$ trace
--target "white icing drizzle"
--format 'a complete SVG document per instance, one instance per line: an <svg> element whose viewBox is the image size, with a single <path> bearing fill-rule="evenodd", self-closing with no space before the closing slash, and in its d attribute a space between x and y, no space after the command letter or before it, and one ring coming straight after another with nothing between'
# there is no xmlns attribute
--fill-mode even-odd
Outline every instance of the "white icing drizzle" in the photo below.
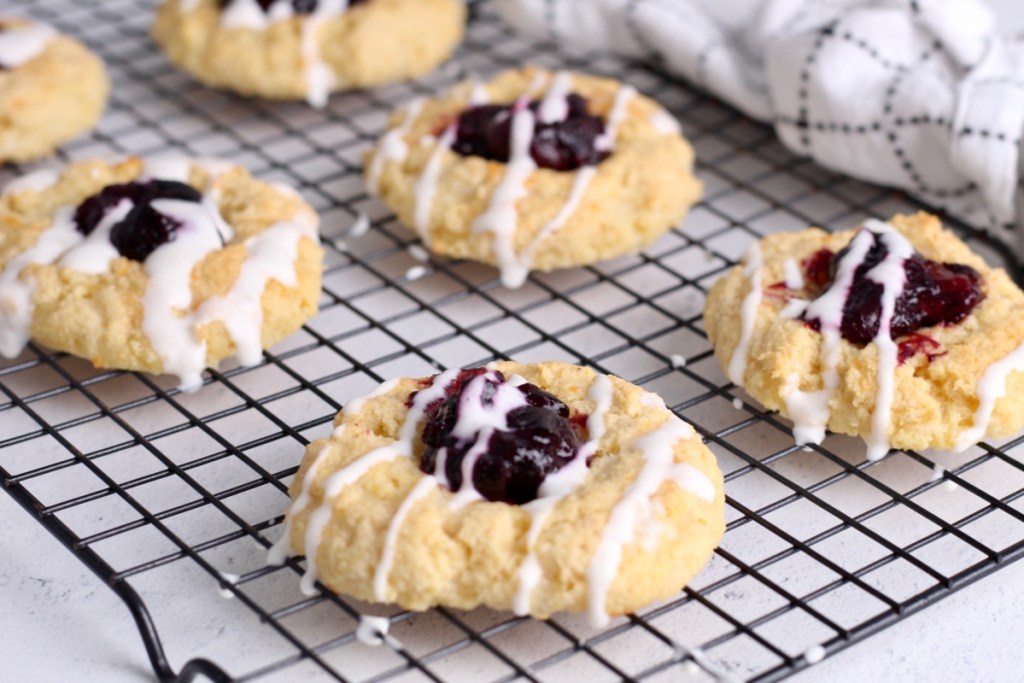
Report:
<svg viewBox="0 0 1024 683"><path fill-rule="evenodd" d="M291 533L294 519L293 513L303 509L309 504L311 498L310 493L311 485L322 462L330 449L326 441L319 449L311 465L307 470L303 479L299 495L293 501L287 510L283 524L282 534L274 544L268 549L266 562L267 566L281 566L292 553L291 546ZM344 428L344 424L334 431L335 437L340 436Z"/></svg>
<svg viewBox="0 0 1024 683"><path fill-rule="evenodd" d="M563 121L568 115L568 96L571 90L572 82L572 76L570 72L564 71L557 71L553 78L547 92L539 105L537 114L539 119L542 123L552 123Z"/></svg>
<svg viewBox="0 0 1024 683"><path fill-rule="evenodd" d="M325 106L337 79L332 67L322 59L319 42L319 29L325 20L342 15L347 9L349 0L320 0L315 10L302 19L300 47L307 90L306 100L312 107L321 108ZM265 12L255 0L234 0L222 11L220 19L222 26L228 28L264 31L272 24L288 20L296 16L291 0L275 0Z"/></svg>
<svg viewBox="0 0 1024 683"><path fill-rule="evenodd" d="M830 401L839 380L837 368L841 352L841 326L843 311L856 270L864 260L873 242L872 234L864 230L857 232L850 244L848 253L839 263L834 281L829 289L806 307L807 318L818 318L823 339L820 353L823 385L819 390L806 392L799 389L799 377L794 374L789 377L783 391L783 395L789 415L794 423L793 432L796 444L819 443L823 440L830 412Z"/></svg>
<svg viewBox="0 0 1024 683"><path fill-rule="evenodd" d="M435 477L428 475L422 478L413 488L403 501L390 522L385 538L384 547L379 561L375 569L373 584L374 598L379 601L384 601L388 600L387 590L388 580L396 553L398 537L406 519L412 509L419 500L437 488L438 483Z"/></svg>
<svg viewBox="0 0 1024 683"><path fill-rule="evenodd" d="M643 452L643 464L636 478L626 489L622 497L612 510L594 555L586 571L588 596L588 613L592 624L598 628L605 625L611 620L606 610L607 595L620 566L624 547L635 540L637 519L644 516L653 496L666 481L672 481L682 490L709 502L714 499L715 491L713 484L700 470L686 463L674 463L674 446L680 440L693 438L693 429L672 413L663 425L638 439L634 445Z"/></svg>
<svg viewBox="0 0 1024 683"><path fill-rule="evenodd" d="M785 287L790 290L797 291L804 289L805 284L804 277L798 264L794 258L786 258L783 263L784 277Z"/></svg>
<svg viewBox="0 0 1024 683"><path fill-rule="evenodd" d="M222 26L229 28L241 28L255 30L265 30L270 22L268 13L263 10L255 0L233 0L222 11L220 19ZM290 2L283 3L279 0L273 6L282 5L291 8Z"/></svg>
<svg viewBox="0 0 1024 683"><path fill-rule="evenodd" d="M408 155L409 149L404 138L408 133L423 107L425 101L421 98L411 101L400 125L389 131L383 136L379 143L367 173L367 187L374 194L379 194L379 179L385 162L390 161L402 163Z"/></svg>
<svg viewBox="0 0 1024 683"><path fill-rule="evenodd" d="M443 159L454 141L456 136L456 129L453 124L446 128L441 137L436 143L421 174L417 179L414 185L414 228L424 243L430 243L429 224L434 200L439 182Z"/></svg>
<svg viewBox="0 0 1024 683"><path fill-rule="evenodd" d="M191 167L196 167L202 170L214 179L236 168L240 168L238 164L223 159L203 157L190 159ZM281 192L296 197L301 196L292 188L282 183L272 182L270 184ZM180 182L187 182L188 173L186 173L183 180ZM172 161L175 157L169 157L167 161Z"/></svg>
<svg viewBox="0 0 1024 683"><path fill-rule="evenodd" d="M40 169L21 176L9 182L0 193L0 197L16 193L27 191L42 191L49 188L57 182L60 175L58 170L54 169Z"/></svg>
<svg viewBox="0 0 1024 683"><path fill-rule="evenodd" d="M587 393L587 398L594 403L594 409L587 418L587 439L569 464L547 477L541 485L538 498L523 507L530 516L529 530L526 534L526 554L519 566L519 587L512 601L512 611L520 615L529 613L529 599L542 578L543 570L534 550L548 517L559 503L581 485L587 476L587 461L596 453L606 428L604 418L611 406L611 401L614 395L610 380L607 375L597 374Z"/></svg>
<svg viewBox="0 0 1024 683"><path fill-rule="evenodd" d="M439 140L430 135L420 139L420 144L427 144L433 141L434 147L419 177L413 185L413 225L424 244L430 244L430 215L434 205L434 198L437 194L437 187L445 153L450 150L458 132L456 126L453 124L444 129ZM469 93L469 106L476 106L487 103L487 89L477 81L473 81ZM406 156L407 152L402 152L401 157ZM383 151L384 139L381 142ZM376 164L377 158L372 161Z"/></svg>
<svg viewBox="0 0 1024 683"><path fill-rule="evenodd" d="M368 395L351 399L344 404L343 408L343 412L348 415L353 415L361 411L366 401L382 396L392 391L398 384L399 380L396 377L383 382ZM341 426L335 432L335 436L340 436Z"/></svg>
<svg viewBox="0 0 1024 683"><path fill-rule="evenodd" d="M511 125L510 152L504 176L492 192L488 208L473 221L472 232L491 232L494 236L492 248L497 259L503 282L506 286L515 286L507 282L505 273L514 270L517 261L514 246L514 235L517 222L516 204L526 193L525 182L537 167L529 152L535 127L535 118L528 106L535 93L542 87L546 75L538 73L514 106Z"/></svg>
<svg viewBox="0 0 1024 683"><path fill-rule="evenodd" d="M635 88L625 84L620 86L616 93L603 133L595 139L595 147L600 150L612 150L615 142L619 125L625 117L630 100L637 94Z"/></svg>
<svg viewBox="0 0 1024 683"><path fill-rule="evenodd" d="M660 108L650 114L649 121L656 131L663 134L673 134L677 135L681 133L681 127L677 119L665 110Z"/></svg>
<svg viewBox="0 0 1024 683"><path fill-rule="evenodd" d="M525 179L537 168L529 151L535 126L535 122L528 109L521 109L513 115L511 149L505 176L492 195L490 206L473 224L474 231L487 230L495 233L493 249L498 261L503 285L510 288L518 288L524 283L531 268L536 250L541 243L563 227L577 209L587 189L597 173L596 167L586 166L577 170L566 202L552 219L542 227L527 246L517 256L513 242L517 220L515 204L525 193ZM567 97L571 88L571 73L557 72L538 110L540 121L547 123L564 119L568 111ZM595 141L595 148L611 151L614 147L618 127L625 114L628 102L636 93L632 87L624 85L618 89L603 132ZM519 101L519 106L529 98L529 94ZM530 88L531 93L540 87L535 85Z"/></svg>
<svg viewBox="0 0 1024 683"><path fill-rule="evenodd" d="M36 57L43 52L51 40L57 36L57 32L50 26L38 23L17 26L13 25L5 25L0 34L0 66L11 69L18 67Z"/></svg>
<svg viewBox="0 0 1024 683"><path fill-rule="evenodd" d="M737 397L732 399L731 402L732 405L735 410L743 410L743 403L741 399Z"/></svg>
<svg viewBox="0 0 1024 683"><path fill-rule="evenodd" d="M529 613L531 595L542 577L543 571L534 551L534 547L551 513L558 504L582 484L588 471L587 462L596 452L606 429L605 416L611 406L614 394L612 384L608 375L596 374L588 391L588 399L595 405L587 419L588 441L579 448L571 462L545 479L538 493L538 498L522 507L530 515L531 521L526 540L526 553L518 571L519 585L512 601L512 611L521 616Z"/></svg>
<svg viewBox="0 0 1024 683"><path fill-rule="evenodd" d="M56 211L52 225L41 234L34 245L11 260L0 274L0 354L7 358L13 358L21 353L28 341L33 308L32 298L35 290L35 280L21 277L23 269L34 264L51 264L67 250L82 240L82 236L75 227L73 219L74 207L61 207Z"/></svg>
<svg viewBox="0 0 1024 683"><path fill-rule="evenodd" d="M528 107L529 98L525 96L516 104L517 108L512 115L510 153L503 178L493 190L488 208L473 221L472 232L489 232L493 234L493 250L501 273L502 283L510 288L515 286L515 276L507 275L515 272L518 261L515 251L514 240L518 217L516 203L528 193L525 186L526 179L538 168L531 155L530 148L535 127L535 117Z"/></svg>
<svg viewBox="0 0 1024 683"><path fill-rule="evenodd" d="M169 199L159 199L150 203L153 209L179 222L180 226L173 240L153 251L143 264L148 280L142 300L143 308L142 329L162 362L164 372L179 376L181 391L194 391L202 385L201 372L206 366L206 343L195 340L193 316L180 314L190 310L192 302L191 281L191 270L208 255L222 246L223 240L230 238L232 230L223 221L216 206L207 199L200 203Z"/></svg>
<svg viewBox="0 0 1024 683"><path fill-rule="evenodd" d="M322 1L317 10L303 22L301 34L301 51L304 62L304 70L307 88L306 100L309 105L318 109L326 106L331 92L336 83L337 79L333 68L321 58L319 42L319 31L324 19L320 11L321 7L326 4Z"/></svg>
<svg viewBox="0 0 1024 683"><path fill-rule="evenodd" d="M895 389L895 375L898 365L898 345L892 338L891 323L897 301L902 293L906 280L904 262L914 254L913 246L888 223L872 219L865 222L863 228L855 234L846 254L838 264L834 282L826 292L813 301L790 300L780 313L782 317L791 318L801 315L818 320L822 339L820 358L822 369L822 389L806 392L799 390L799 376L793 375L787 378L783 393L789 414L794 423L793 433L797 443L821 443L830 415L830 401L839 381L837 369L841 351L841 327L844 309L856 271L863 263L875 239L882 241L887 250L884 258L864 275L882 286L879 327L872 341L878 350L876 378L877 389L870 433L866 438L868 460L877 460L887 454L891 447L887 434L890 422ZM788 258L784 263L786 287L793 290L803 289L804 281L794 260ZM747 324L746 317L743 324L745 332Z"/></svg>
<svg viewBox="0 0 1024 683"><path fill-rule="evenodd" d="M757 316L757 312L763 297L761 281L762 255L758 243L754 242L749 247L745 258L746 262L743 273L749 280L750 290L741 304L741 328L740 337L730 359L727 372L729 380L738 386L742 386L747 364L749 346Z"/></svg>
<svg viewBox="0 0 1024 683"><path fill-rule="evenodd" d="M262 344L261 335L263 319L262 296L268 283L273 279L288 287L294 287L297 279L294 263L297 259L300 240L304 237L318 243L316 216L303 212L289 221L278 222L245 242L247 256L230 290L225 295L208 298L196 313L195 324L202 325L217 321L223 323L236 347L237 358L244 367L258 364L262 358Z"/></svg>
<svg viewBox="0 0 1024 683"><path fill-rule="evenodd" d="M559 211L537 234L512 263L508 264L502 273L502 281L505 286L512 288L518 288L526 281L538 246L552 234L561 229L578 207L590 183L597 172L596 167L586 166L579 169L575 174L569 197Z"/></svg>
<svg viewBox="0 0 1024 683"><path fill-rule="evenodd" d="M473 80L471 87L468 102L470 106L479 106L485 104L489 101L489 95L486 86L478 81Z"/></svg>
<svg viewBox="0 0 1024 683"><path fill-rule="evenodd" d="M145 159L143 170L143 178L156 178L164 180L172 180L187 183L189 178L192 162L189 158L182 156L174 156L169 155Z"/></svg>
<svg viewBox="0 0 1024 683"><path fill-rule="evenodd" d="M431 385L417 393L394 442L371 451L333 474L324 482L322 499L319 505L308 517L305 536L306 570L300 582L300 588L306 595L315 595L317 591L314 584L318 575L317 555L325 529L331 518L333 500L345 488L357 481L376 464L389 461L399 457L410 457L416 428L427 407L433 400L442 398L448 385L458 377L459 369L452 369L440 374ZM367 398L346 404L346 411L357 412ZM298 497L289 512L289 517L300 510ZM319 457L311 467L303 487L311 480L312 472L318 464ZM290 525L282 538L288 539L290 530ZM278 559L281 552L277 552L270 559ZM386 543L382 553L389 553ZM376 391L383 392L384 384ZM307 497L303 507L309 502ZM287 548L287 540L282 544Z"/></svg>
<svg viewBox="0 0 1024 683"><path fill-rule="evenodd" d="M358 641L366 645L377 646L392 640L388 636L390 622L389 618L366 615L360 615L359 624L356 631L356 637Z"/></svg>
<svg viewBox="0 0 1024 683"><path fill-rule="evenodd" d="M459 401L458 417L451 432L452 436L463 441L474 441L473 445L463 458L461 465L462 484L449 505L456 510L483 497L472 484L476 462L486 453L491 437L495 431L504 431L508 429L507 419L510 412L527 404L525 396L515 388L526 382L521 376L514 375L505 382L498 383L488 405L483 402L483 392L486 386L486 376L475 377L464 385ZM440 458L435 471L435 476L447 489L454 489L445 476Z"/></svg>
<svg viewBox="0 0 1024 683"><path fill-rule="evenodd" d="M868 221L864 225L877 234L889 251L882 260L865 275L883 287L881 298L881 311L878 330L873 340L878 350L877 383L878 387L872 419L872 430L867 439L867 460L879 460L888 453L891 447L887 435L894 398L895 376L898 365L898 345L892 338L891 323L897 300L902 293L906 283L904 262L914 254L913 246L889 224L876 221Z"/></svg>
<svg viewBox="0 0 1024 683"><path fill-rule="evenodd" d="M130 200L123 199L106 213L96 226L91 234L66 251L60 259L57 265L88 274L100 274L108 272L110 261L118 257L118 251L110 241L110 231L117 223L124 219L134 206Z"/></svg>
<svg viewBox="0 0 1024 683"><path fill-rule="evenodd" d="M960 453L983 439L997 401L1006 394L1006 382L1011 372L1024 372L1024 342L1007 355L990 365L981 376L977 386L978 406L974 414L972 426L962 431L955 442L954 451Z"/></svg>
<svg viewBox="0 0 1024 683"><path fill-rule="evenodd" d="M672 354L670 357L670 363L671 367L677 369L685 367L687 361L685 357L679 354Z"/></svg>
<svg viewBox="0 0 1024 683"><path fill-rule="evenodd" d="M928 481L930 483L938 481L943 478L945 472L945 468L941 465L935 464L933 468L932 473Z"/></svg>

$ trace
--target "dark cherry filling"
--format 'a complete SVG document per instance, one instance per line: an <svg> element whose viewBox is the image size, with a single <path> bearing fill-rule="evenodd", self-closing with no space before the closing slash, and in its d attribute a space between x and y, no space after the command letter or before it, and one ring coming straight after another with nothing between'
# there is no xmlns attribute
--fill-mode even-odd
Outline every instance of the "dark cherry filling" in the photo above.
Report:
<svg viewBox="0 0 1024 683"><path fill-rule="evenodd" d="M587 165L596 165L608 157L611 152L597 149L596 142L604 131L604 123L601 117L587 113L587 101L576 93L567 96L568 114L564 120L550 123L536 122L530 149L531 156L538 166L556 171L571 171ZM469 108L460 114L456 123L456 138L451 149L465 156L478 156L492 161L507 162L510 156L511 124L516 105L483 105ZM528 106L536 118L540 102L535 100Z"/></svg>
<svg viewBox="0 0 1024 683"><path fill-rule="evenodd" d="M903 263L906 279L903 291L896 302L891 324L891 338L896 339L913 333L922 328L938 325L953 325L964 319L984 298L979 273L968 265L943 263L926 259L916 252ZM862 264L857 267L844 307L841 328L842 337L855 344L867 344L876 336L880 323L883 285L867 277L867 273L887 256L889 250L878 234L872 232L873 242ZM819 291L819 297L833 285L839 262L849 252L847 247L835 254L823 249L803 262L809 289ZM926 344L918 340L907 345L907 352L914 349L927 352ZM820 320L806 318L805 314L800 318L815 330L820 329ZM918 335L936 345L930 338Z"/></svg>
<svg viewBox="0 0 1024 683"><path fill-rule="evenodd" d="M318 0L291 0L293 11L297 14L311 14L316 10L319 4ZM255 0L264 12L268 12L270 8L277 0ZM220 5L223 10L225 8L236 0L220 0ZM348 6L352 6L362 4L368 0L349 0Z"/></svg>
<svg viewBox="0 0 1024 683"><path fill-rule="evenodd" d="M940 351L941 345L935 340L925 335L917 333L912 333L907 336L898 342L898 363L901 365L917 354L920 353L924 354L929 362L941 356L946 355L946 351Z"/></svg>
<svg viewBox="0 0 1024 683"><path fill-rule="evenodd" d="M527 404L512 409L506 416L507 430L494 430L475 463L472 473L472 485L487 500L521 505L536 499L541 485L546 477L571 462L581 445L581 438L571 419L569 407L554 396L527 382L515 388L522 394ZM466 388L473 380L485 382L480 398L484 407L493 407L495 394L506 381L502 373L479 368L462 372L446 391L446 397L433 402L426 407L427 419L422 434L425 449L420 461L420 469L429 474L435 473L439 451L445 448L444 474L452 491L458 491L463 485L462 465L465 458L472 450L480 448L480 433L461 439L452 433L460 416L460 403Z"/></svg>
<svg viewBox="0 0 1024 683"><path fill-rule="evenodd" d="M156 211L151 205L154 200L167 199L200 202L203 197L197 190L181 182L165 180L149 180L149 181L110 185L82 202L75 211L74 218L77 230L87 236L93 232L106 214L122 201L126 200L132 202L133 206L126 216L112 227L109 240L121 255L141 263L159 246L174 239L176 231L180 226L177 221Z"/></svg>
<svg viewBox="0 0 1024 683"><path fill-rule="evenodd" d="M816 292L823 290L833 277L832 272L832 261L835 254L831 250L823 248L801 261L807 285L812 285Z"/></svg>

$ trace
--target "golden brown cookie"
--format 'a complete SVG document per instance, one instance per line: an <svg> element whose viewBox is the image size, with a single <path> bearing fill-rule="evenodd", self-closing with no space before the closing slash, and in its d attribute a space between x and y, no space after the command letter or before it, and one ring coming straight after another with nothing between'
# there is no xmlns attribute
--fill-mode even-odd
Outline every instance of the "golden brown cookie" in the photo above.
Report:
<svg viewBox="0 0 1024 683"><path fill-rule="evenodd" d="M1024 295L1002 269L991 269L932 215L921 213L913 216L894 216L889 224L871 220L860 229L829 233L818 229L771 235L752 248L745 261L710 289L705 310L705 326L717 357L732 381L770 409L794 419L797 442L819 442L827 429L866 438L869 458L883 457L891 446L898 448L964 449L987 436L1008 436L1024 426Z"/></svg>
<svg viewBox="0 0 1024 683"><path fill-rule="evenodd" d="M322 263L315 212L289 187L257 181L239 166L207 160L129 158L119 163L75 162L60 172L40 172L13 182L0 196L0 354L9 357L19 354L30 336L42 344L89 359L97 366L178 375L184 390L198 388L202 370L233 354L244 364L259 363L261 351L295 331L317 309Z"/></svg>
<svg viewBox="0 0 1024 683"><path fill-rule="evenodd" d="M339 0L293 2L289 0L166 0L159 9L151 33L172 62L207 85L272 99L305 99L316 107L324 106L331 92L379 85L427 74L448 58L462 38L466 10L461 0L368 0L350 3Z"/></svg>
<svg viewBox="0 0 1024 683"><path fill-rule="evenodd" d="M692 174L693 153L674 119L655 102L618 81L565 72L551 73L533 67L502 73L486 84L463 83L438 100L417 100L391 118L389 130L363 160L368 185L435 253L499 265L505 286L520 286L530 270L547 270L587 264L640 250L680 221L699 197L701 185Z"/></svg>
<svg viewBox="0 0 1024 683"><path fill-rule="evenodd" d="M439 605L466 609L482 605L545 618L558 611L588 611L597 624L678 592L705 564L724 532L723 480L714 457L693 430L668 410L660 398L618 378L564 363L524 364L501 362L473 370L451 370L430 378L389 380L368 396L348 402L336 418L333 436L310 444L290 490L294 500L286 518L285 533L271 553L271 562L280 563L290 548L308 557L303 589L312 592L314 579L337 592L417 610Z"/></svg>
<svg viewBox="0 0 1024 683"><path fill-rule="evenodd" d="M52 153L56 146L93 127L102 114L109 91L109 83L102 61L76 40L60 34L46 25L0 16L0 163L26 161Z"/></svg>

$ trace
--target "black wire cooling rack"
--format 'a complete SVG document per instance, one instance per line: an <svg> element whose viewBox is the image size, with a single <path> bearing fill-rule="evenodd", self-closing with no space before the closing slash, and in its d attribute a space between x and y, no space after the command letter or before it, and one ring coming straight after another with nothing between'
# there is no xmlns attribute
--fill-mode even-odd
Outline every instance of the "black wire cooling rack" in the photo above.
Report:
<svg viewBox="0 0 1024 683"><path fill-rule="evenodd" d="M767 233L815 224L839 227L920 207L900 194L844 179L785 151L766 127L643 66L607 57L568 56L551 44L524 42L483 5L476 5L467 40L454 62L423 81L334 97L326 110L253 101L201 87L168 65L147 36L153 3L140 1L13 0L14 12L39 18L81 38L105 57L114 82L111 105L98 131L64 148L62 160L172 150L241 161L259 176L293 183L322 213L327 260L320 314L253 368L222 367L197 394L181 395L166 378L95 370L81 360L33 346L18 359L0 365L0 470L5 490L123 599L137 624L157 678L166 680L324 677L355 681L468 680L659 680L731 678L774 681L858 641L997 569L1024 553L1024 467L1019 460L1021 439L982 445L958 456L903 452L866 464L860 441L831 435L821 447L795 448L786 424L762 410L723 377L707 344L700 314L708 285L739 259L749 241ZM498 358L572 361L614 373L657 392L704 435L726 474L728 531L710 566L677 597L594 631L578 615L535 621L488 610L409 613L329 595L304 597L297 589L301 558L280 569L264 567L265 549L280 534L287 489L305 443L324 432L343 401L394 375L427 375L442 368L480 364ZM359 155L384 126L389 110L415 95L435 93L470 73L483 75L528 62L618 76L657 98L679 117L698 154L706 197L684 224L642 254L587 268L534 276L518 291L503 290L489 267L441 260L419 263L412 235L365 193ZM393 640L373 650L354 637L360 613L389 616ZM958 225L990 262L1016 267L1004 250ZM374 227L362 237L347 234L361 213ZM216 623L218 637L196 639Z"/></svg>

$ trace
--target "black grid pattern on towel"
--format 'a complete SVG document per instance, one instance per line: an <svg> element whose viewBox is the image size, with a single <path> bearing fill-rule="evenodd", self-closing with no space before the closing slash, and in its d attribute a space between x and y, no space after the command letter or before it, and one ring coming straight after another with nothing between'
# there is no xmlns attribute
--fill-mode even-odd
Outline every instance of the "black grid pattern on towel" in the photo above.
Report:
<svg viewBox="0 0 1024 683"><path fill-rule="evenodd" d="M61 160L172 150L241 161L260 177L290 182L321 211L327 257L321 313L252 369L224 365L198 394L180 395L167 378L92 369L86 362L32 345L20 358L0 363L0 472L5 490L123 598L139 628L155 673L162 680L292 679L317 672L326 680L455 680L472 670L475 680L559 680L568 673L600 680L676 680L683 671L700 681L722 673L748 680L776 680L808 665L805 653L819 645L832 654L1019 557L1024 550L1024 470L1018 438L942 458L942 471L928 453L899 452L878 463L865 463L860 441L831 435L820 447L795 448L787 426L724 379L704 336L701 311L708 285L738 261L750 241L767 233L814 224L847 227L866 217L921 208L900 194L844 179L782 149L770 129L641 65L603 57L571 56L515 36L484 6L476 5L467 40L452 64L419 82L335 96L326 110L253 101L203 88L167 64L147 37L152 1L13 0L13 9L77 35L106 58L115 86L109 110L98 130L63 148ZM331 595L302 596L297 588L301 557L282 569L263 566L264 550L279 535L288 486L304 444L325 432L340 403L389 377L482 363L497 358L569 360L614 373L657 392L704 436L726 473L728 531L710 566L678 596L596 631L571 614L538 622L488 610L411 613ZM415 240L380 204L368 198L360 178L362 149L382 131L389 111L414 96L435 93L470 73L484 76L528 61L613 75L656 97L680 118L697 151L706 196L684 224L641 254L587 268L534 276L518 291L501 289L491 268L442 259L420 264L407 249ZM389 616L394 640L373 650L355 639L359 613ZM963 226L956 226L989 261L1017 268L1000 248ZM217 638L194 643L184 611L223 626ZM361 212L374 226L360 238L346 235ZM0 171L1 182L24 169Z"/></svg>

